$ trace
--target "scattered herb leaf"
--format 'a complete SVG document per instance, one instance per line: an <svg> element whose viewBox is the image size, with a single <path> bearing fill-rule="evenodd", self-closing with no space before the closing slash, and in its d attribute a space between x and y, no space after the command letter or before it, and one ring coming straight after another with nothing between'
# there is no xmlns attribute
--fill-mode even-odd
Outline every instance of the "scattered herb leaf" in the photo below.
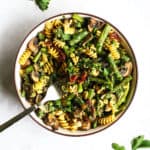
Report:
<svg viewBox="0 0 150 150"><path fill-rule="evenodd" d="M131 144L131 146L132 150L136 150L140 148L150 148L150 140L144 139L144 137L145 136L141 135L139 136L138 136L132 139ZM120 146L120 145L116 143L112 143L112 148L115 150L126 150L124 146Z"/></svg>
<svg viewBox="0 0 150 150"><path fill-rule="evenodd" d="M48 9L48 7L50 0L35 0L35 2L42 11L43 11L47 9Z"/></svg>

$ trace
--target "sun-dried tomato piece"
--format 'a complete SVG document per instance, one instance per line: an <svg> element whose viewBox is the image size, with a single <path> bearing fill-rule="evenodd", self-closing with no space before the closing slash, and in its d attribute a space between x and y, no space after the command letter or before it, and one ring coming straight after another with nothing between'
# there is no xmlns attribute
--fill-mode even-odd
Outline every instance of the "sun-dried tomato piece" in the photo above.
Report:
<svg viewBox="0 0 150 150"><path fill-rule="evenodd" d="M115 39L119 41L120 41L120 38L116 32L113 32L109 34L110 39Z"/></svg>
<svg viewBox="0 0 150 150"><path fill-rule="evenodd" d="M81 75L80 80L79 78L79 83L85 81L87 77L87 72L83 72Z"/></svg>
<svg viewBox="0 0 150 150"><path fill-rule="evenodd" d="M70 78L70 82L74 82L78 79L78 75L72 75Z"/></svg>

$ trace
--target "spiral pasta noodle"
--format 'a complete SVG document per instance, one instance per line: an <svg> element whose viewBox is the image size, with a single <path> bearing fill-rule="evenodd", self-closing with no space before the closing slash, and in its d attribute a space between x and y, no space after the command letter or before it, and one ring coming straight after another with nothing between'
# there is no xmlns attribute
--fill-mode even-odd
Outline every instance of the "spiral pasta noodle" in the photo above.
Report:
<svg viewBox="0 0 150 150"><path fill-rule="evenodd" d="M59 123L62 128L67 129L69 128L69 124L67 120L65 118L65 113L61 111L62 112L57 113L56 115Z"/></svg>
<svg viewBox="0 0 150 150"><path fill-rule="evenodd" d="M42 78L37 82L33 84L33 90L39 94L41 94L43 91L43 87L44 89L45 85L47 85L49 78L50 77L46 77Z"/></svg>
<svg viewBox="0 0 150 150"><path fill-rule="evenodd" d="M67 34L74 34L75 33L75 29L76 28L72 27L71 28L72 20L65 20L64 24L63 25L64 29L64 33Z"/></svg>
<svg viewBox="0 0 150 150"><path fill-rule="evenodd" d="M56 48L55 48L51 46L48 48L48 53L53 57L56 59L59 57L59 53Z"/></svg>
<svg viewBox="0 0 150 150"><path fill-rule="evenodd" d="M115 120L115 118L114 114L108 116L106 117L100 118L99 121L100 126L101 125L105 125L109 124Z"/></svg>
<svg viewBox="0 0 150 150"><path fill-rule="evenodd" d="M111 44L106 44L106 46L110 52L111 55L113 59L120 59L120 54L117 49L119 48L119 42L117 40L113 40L113 43Z"/></svg>
<svg viewBox="0 0 150 150"><path fill-rule="evenodd" d="M55 46L60 47L58 48L63 48L65 46L65 42L64 42L60 40L55 38L53 42Z"/></svg>
<svg viewBox="0 0 150 150"><path fill-rule="evenodd" d="M97 58L97 53L90 49L86 49L85 51L84 49L84 53L91 58Z"/></svg>
<svg viewBox="0 0 150 150"><path fill-rule="evenodd" d="M53 66L50 62L47 62L43 67L44 72L48 74L49 76L52 72L53 74L53 69L54 71Z"/></svg>
<svg viewBox="0 0 150 150"><path fill-rule="evenodd" d="M28 49L26 49L21 56L19 60L19 63L20 65L24 65L28 59L31 55L32 52Z"/></svg>
<svg viewBox="0 0 150 150"><path fill-rule="evenodd" d="M77 64L79 60L79 56L75 56L75 54L73 53L71 53L70 56L71 57L74 64L74 65L78 65Z"/></svg>

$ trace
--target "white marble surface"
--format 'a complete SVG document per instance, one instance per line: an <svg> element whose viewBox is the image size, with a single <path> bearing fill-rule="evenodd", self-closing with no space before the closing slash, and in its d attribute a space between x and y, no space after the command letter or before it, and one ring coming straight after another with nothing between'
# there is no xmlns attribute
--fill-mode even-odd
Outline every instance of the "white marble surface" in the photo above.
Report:
<svg viewBox="0 0 150 150"><path fill-rule="evenodd" d="M114 141L126 145L128 150L130 149L129 141L136 135L143 134L148 138L150 138L150 100L149 95L150 73L149 69L150 59L150 45L149 47L150 39L150 0L75 0L52 0L48 11L42 12L29 0L0 0L0 124L23 110L23 109L18 100L16 92L14 88L13 75L14 63L18 48L21 42L28 32L37 24L48 17L59 13L76 11L81 12L87 12L101 17L111 22L122 31L122 33L126 36L133 48L137 58L139 73L138 87L133 101L129 109L121 119L111 127L97 134L85 137L66 137L49 132L38 125L28 116L5 131L0 134L0 149L7 150L34 150L61 149L84 150L82 149L91 150L111 150L111 143Z"/></svg>

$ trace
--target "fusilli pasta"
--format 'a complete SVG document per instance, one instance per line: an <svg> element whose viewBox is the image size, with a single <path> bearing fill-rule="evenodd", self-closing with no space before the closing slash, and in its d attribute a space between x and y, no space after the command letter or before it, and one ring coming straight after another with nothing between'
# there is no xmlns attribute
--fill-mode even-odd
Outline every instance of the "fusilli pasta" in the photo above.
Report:
<svg viewBox="0 0 150 150"><path fill-rule="evenodd" d="M26 49L21 56L19 60L19 64L22 65L24 65L31 55L32 52L28 49Z"/></svg>

